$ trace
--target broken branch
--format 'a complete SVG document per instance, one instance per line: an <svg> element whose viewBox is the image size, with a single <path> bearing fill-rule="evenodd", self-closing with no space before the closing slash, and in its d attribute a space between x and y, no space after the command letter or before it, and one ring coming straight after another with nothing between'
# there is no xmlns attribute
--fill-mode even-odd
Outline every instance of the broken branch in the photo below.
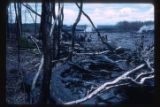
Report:
<svg viewBox="0 0 160 107"><path fill-rule="evenodd" d="M122 80L124 80L127 76L133 72L138 70L145 66L145 64L142 64L140 65L135 68L131 70L126 72L112 81L107 82L103 84L95 90L85 97L78 100L64 103L66 105L77 104L85 101L91 98L101 91L106 87L117 83Z"/></svg>
<svg viewBox="0 0 160 107"><path fill-rule="evenodd" d="M22 5L31 11L38 16L41 17L41 15L34 10L27 4L22 3Z"/></svg>
<svg viewBox="0 0 160 107"><path fill-rule="evenodd" d="M40 72L41 73L44 62L44 57L43 54L40 62L40 65L36 74L34 78L33 79L31 90L33 90L35 87L35 85L39 76Z"/></svg>

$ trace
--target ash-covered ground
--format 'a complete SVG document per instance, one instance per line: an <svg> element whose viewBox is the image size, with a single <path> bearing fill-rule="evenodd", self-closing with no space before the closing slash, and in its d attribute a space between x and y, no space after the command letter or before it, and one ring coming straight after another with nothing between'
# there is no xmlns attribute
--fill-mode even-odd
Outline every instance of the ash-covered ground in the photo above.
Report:
<svg viewBox="0 0 160 107"><path fill-rule="evenodd" d="M87 34L86 42L80 42L78 47L75 47L75 51L78 53L91 53L107 51L102 54L75 54L72 61L66 61L58 62L55 66L52 71L51 90L51 98L55 99L59 102L67 102L76 100L84 97L95 90L97 88L104 83L108 81L108 82L113 80L127 71L132 69L141 64L144 63L139 56L139 51L141 51L138 47L141 43L141 38L142 34L128 33L103 33L103 35L108 35L108 39L110 44L115 47L122 47L118 50L113 52L108 51L107 47L101 43L97 36L91 33ZM18 67L17 53L17 49L12 42L7 42L6 69L6 99L7 103L12 104L29 104L29 95L30 87L24 86L24 83L31 85L34 76L38 69L40 61L40 56L36 49L20 49L20 63ZM109 105L118 104L134 104L132 103L142 104L146 103L151 104L153 103L154 87L154 78L149 80L145 81L144 85L137 85L129 82L127 85L112 88L108 90L104 90L95 96L90 99L86 101L82 102L82 104L105 104ZM143 42L145 47L152 45L154 42L154 35L151 33L144 34ZM135 72L132 76L134 77L137 73L148 71L147 66ZM38 98L39 92L38 85L34 94L34 97ZM154 63L154 51L149 56L150 60Z"/></svg>

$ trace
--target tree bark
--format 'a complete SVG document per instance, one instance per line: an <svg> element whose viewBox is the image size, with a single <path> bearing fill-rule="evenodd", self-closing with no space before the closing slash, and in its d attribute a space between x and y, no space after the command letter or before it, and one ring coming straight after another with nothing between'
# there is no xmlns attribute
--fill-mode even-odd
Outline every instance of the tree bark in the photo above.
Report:
<svg viewBox="0 0 160 107"><path fill-rule="evenodd" d="M75 33L76 27L78 23L80 20L82 14L82 10L83 6L82 0L81 0L79 8L79 13L77 18L74 24L73 23L72 32L72 47L69 57L70 60L72 60L73 51L74 51L75 37ZM77 5L78 5L78 4L77 3Z"/></svg>
<svg viewBox="0 0 160 107"><path fill-rule="evenodd" d="M50 39L49 34L51 26L52 21L51 19L52 17L50 13L51 13L51 7L49 2L48 4L48 0L45 1L43 0L42 5L42 11L41 22L40 31L42 32L40 32L42 36L42 48L44 57L43 72L43 77L42 82L41 93L39 103L45 104L47 103L49 98L50 98L50 84L52 68L52 62L51 64L52 58L52 48L51 37Z"/></svg>

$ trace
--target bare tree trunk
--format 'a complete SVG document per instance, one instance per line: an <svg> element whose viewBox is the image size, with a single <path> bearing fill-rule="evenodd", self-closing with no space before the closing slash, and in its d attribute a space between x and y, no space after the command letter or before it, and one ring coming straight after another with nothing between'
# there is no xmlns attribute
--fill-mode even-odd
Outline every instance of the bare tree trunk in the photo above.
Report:
<svg viewBox="0 0 160 107"><path fill-rule="evenodd" d="M9 19L8 14L6 14L6 19L7 19L6 27L8 28L6 30L7 30L7 36L6 37L9 39L10 37L9 36L10 36L10 33L12 33L10 32L9 27L11 27L9 26L9 22L11 22L11 17ZM10 14L11 14L11 6L10 6ZM9 10L7 9L8 12L9 12ZM11 15L10 16L11 16Z"/></svg>
<svg viewBox="0 0 160 107"><path fill-rule="evenodd" d="M14 5L16 16L16 37L17 43L17 47L18 51L17 49L18 53L18 58L17 56L18 60L18 64L19 62L18 67L18 71L20 68L20 43L19 45L21 33L22 31L21 30L22 26L21 13L21 4L19 3L14 3Z"/></svg>
<svg viewBox="0 0 160 107"><path fill-rule="evenodd" d="M73 23L72 32L72 47L69 57L70 60L72 60L72 56L74 51L75 37L75 33L76 27L78 23L80 20L82 14L82 10L83 6L82 0L81 0L79 8L79 13L77 18L74 24ZM77 3L77 5L78 5L78 4Z"/></svg>
<svg viewBox="0 0 160 107"><path fill-rule="evenodd" d="M60 48L61 50L60 44L61 40L60 42L62 28L63 26L63 18L64 20L63 8L64 4L59 1L59 3L58 1L60 14L58 17L58 45L59 49L58 47L58 54L57 52L58 55L57 57L59 60L60 56Z"/></svg>
<svg viewBox="0 0 160 107"><path fill-rule="evenodd" d="M56 16L55 11L55 2L49 3L49 0L45 1L43 1L42 6L41 24L40 29L40 34L42 37L42 50L44 57L43 72L43 76L41 92L39 103L43 103L44 104L48 102L48 99L53 101L52 102L52 103L56 101L52 98L51 100L50 93L50 85L51 77L52 67L54 66L55 62L52 62L52 60L56 60L58 57L58 51L60 44L59 45L60 39L61 27L63 23L62 22L61 18L63 16L62 12L63 10L63 6L59 1L59 5L58 16ZM52 17L53 15L54 22L52 25Z"/></svg>
<svg viewBox="0 0 160 107"><path fill-rule="evenodd" d="M62 5L59 1L58 15L56 17L55 14L55 5L54 4L51 5L54 5L52 8L53 9L52 12L55 23L55 25L53 33L53 52L54 50L53 54L53 58L59 59L60 58L59 54L60 56L60 41L61 31L63 24L62 26L63 22L63 18L61 18L63 15L63 2Z"/></svg>
<svg viewBox="0 0 160 107"><path fill-rule="evenodd" d="M18 62L18 72L20 73L21 77L20 79L22 80L22 85L21 83L23 90L23 91L25 94L26 90L24 82L24 74L21 69L20 62L21 64L21 60L19 59L21 59L20 54L20 40L22 39L20 39L22 35L22 16L21 11L22 11L21 7L21 3L14 3L14 5L16 16L16 21L15 19L16 27L16 44L17 42L16 46L17 44L18 58L17 56ZM26 93L28 94L27 99L25 97L26 102L29 101L30 97L30 93Z"/></svg>
<svg viewBox="0 0 160 107"><path fill-rule="evenodd" d="M80 7L76 2L77 7L81 10L83 14L90 22L97 33L99 38L100 38L101 42L107 46L109 50L110 49L112 52L114 50L113 46L112 46L109 44L108 43L106 40L105 42L97 28L95 26L91 19L83 10L82 8L82 11Z"/></svg>
<svg viewBox="0 0 160 107"><path fill-rule="evenodd" d="M35 15L35 36L36 38L37 28L37 15ZM35 3L35 10L37 13L37 3Z"/></svg>
<svg viewBox="0 0 160 107"><path fill-rule="evenodd" d="M52 58L52 50L51 52L52 48L51 39L49 36L49 34L51 26L52 21L52 17L50 13L51 13L51 6L49 2L48 4L48 0L44 1L43 0L42 7L42 11L41 22L40 31L42 32L40 32L42 36L42 46L44 58L43 73L43 78L42 82L41 93L39 103L46 104L48 100L48 99L50 96L50 82L51 78L52 66L52 62L51 64Z"/></svg>

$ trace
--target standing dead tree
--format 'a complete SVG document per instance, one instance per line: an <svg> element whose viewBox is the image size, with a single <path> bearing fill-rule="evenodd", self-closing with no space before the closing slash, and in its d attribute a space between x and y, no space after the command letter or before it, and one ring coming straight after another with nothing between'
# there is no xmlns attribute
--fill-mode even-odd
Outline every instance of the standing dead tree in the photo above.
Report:
<svg viewBox="0 0 160 107"><path fill-rule="evenodd" d="M37 79L41 72L43 71L43 77L41 91L39 103L43 103L43 104L47 103L49 98L50 98L50 85L52 70L52 68L57 60L62 60L58 57L60 49L59 47L60 45L60 37L63 25L63 20L64 16L63 11L63 3L58 3L59 8L58 9L58 13L56 16L55 6L55 2L49 3L49 0L43 0L42 7L42 14L40 15L29 6L27 5L24 6L26 7L37 15L41 17L40 35L42 35L42 51L40 51L39 47L36 42L34 38L31 38L36 45L39 52L42 56L37 74L36 74L32 84L32 90L34 90ZM122 84L118 84L118 82L125 80L129 80L137 84L141 85L143 84L145 80L149 79L154 78L154 70L151 66L149 60L147 60L145 65L144 63L131 70L125 72L125 73L121 75L117 78L112 81L107 82L98 87L92 92L85 97L78 100L64 103L65 104L77 104L85 101L91 98L97 94L98 93L105 89L106 90L123 85L126 85L126 83ZM79 13L77 18L74 24L73 25L72 32L71 37L72 35L72 44L71 48L72 48L70 55L71 59L74 51L75 39L75 33L76 27L81 18L81 15L84 14L84 15L90 22L98 34L102 42L103 43L107 45L110 50L114 50L111 45L108 44L107 41L104 41L100 33L96 28L90 17L83 11L83 5L82 0L81 1L79 6L77 2L76 4L79 9ZM147 65L151 72L142 73L138 74L135 78L130 77L129 74L133 73L138 70L139 70L145 66L146 65ZM17 17L17 26L19 29L18 36L22 35L21 34L21 16L20 11L18 11L18 14L16 11ZM102 51L104 52L94 53L78 53L81 54L102 54L107 52L109 51ZM149 76L143 77L143 76L147 74L148 75L149 73ZM52 18L53 20L54 18L53 23L52 22ZM20 5L19 8L20 10Z"/></svg>
<svg viewBox="0 0 160 107"><path fill-rule="evenodd" d="M117 87L122 85L122 83L118 83L122 81L123 83L123 80L129 80L134 83L140 85L144 85L142 84L146 81L145 80L154 78L154 73L153 75L154 70L152 71L152 75L150 75L146 77L140 78L142 75L145 75L143 74L141 74L141 73L137 75L135 79L134 79L131 77L129 75L137 71L138 70L139 70L145 66L147 64L142 64L133 69L125 72L125 73L121 75L112 81L107 82L98 87L94 91L87 95L85 97L78 100L73 101L64 103L66 105L76 104L81 103L92 98L92 97L96 95L100 92L104 90L108 90L112 88ZM126 85L125 81L123 84ZM138 81L139 77L140 79L140 81ZM149 74L150 74L150 72L146 73Z"/></svg>
<svg viewBox="0 0 160 107"><path fill-rule="evenodd" d="M107 46L112 52L114 49L106 40L105 42L97 28L95 26L93 22L89 16L82 10L84 9L81 9L81 8L77 3L76 1L76 4L79 9L80 10L81 10L81 11L85 17L89 20L91 24L97 33L99 38L100 38L101 42Z"/></svg>
<svg viewBox="0 0 160 107"><path fill-rule="evenodd" d="M55 7L55 2L49 2L49 0L42 2L42 9L41 20L40 33L42 36L42 54L44 57L43 61L41 60L43 63L43 67L41 69L43 68L43 76L41 92L40 97L39 103L43 103L43 104L47 103L49 98L50 98L50 84L52 68L54 66L54 62L51 60L53 60L57 59L58 55L59 43L60 39L60 31L63 18L62 11L63 13L63 2L62 5L59 1L59 7L57 17L55 14L55 9L51 9ZM52 16L54 19L53 25L52 22ZM58 27L57 25L58 22ZM52 101L54 100L53 98ZM59 33L57 33L58 31Z"/></svg>
<svg viewBox="0 0 160 107"><path fill-rule="evenodd" d="M31 94L33 92L36 86L36 84L40 74L43 72L43 77L41 91L40 97L38 103L47 103L47 102L50 97L50 85L52 66L53 68L55 61L53 60L59 60L58 57L59 45L60 41L61 29L62 29L64 16L63 11L63 6L64 6L62 2L59 2L59 6L58 13L56 16L55 6L55 2L50 2L49 0L47 1L43 1L42 6L42 13L41 15L37 13L38 12L33 9L27 4L22 4L29 10L27 11L33 12L37 16L41 17L40 34L42 43L42 50L40 50L40 48L37 42L41 43L41 42L37 41L37 39L31 36L30 36L32 41L33 41L37 48L40 54L42 55L40 63L38 70L33 79L31 90ZM30 103L34 103L34 98L32 97L30 101L32 102ZM30 14L31 16L31 13Z"/></svg>
<svg viewBox="0 0 160 107"><path fill-rule="evenodd" d="M23 3L22 5L24 6L32 12L38 16L41 17L41 16L38 12L33 9L32 8L30 5L26 4Z"/></svg>
<svg viewBox="0 0 160 107"><path fill-rule="evenodd" d="M34 34L36 37L37 29L37 15L35 15L35 34ZM35 5L35 10L37 14L37 6L38 6L36 2Z"/></svg>
<svg viewBox="0 0 160 107"><path fill-rule="evenodd" d="M50 40L51 38L48 36L50 31L52 19L52 17L50 13L51 11L51 7L48 0L46 1L43 0L42 5L42 13L41 18L40 33L42 36L42 51L44 56L43 71L43 77L41 91L39 103L45 103L43 104L47 103L50 93L50 88L49 90L50 84L52 63L51 64L52 59L52 55L51 51L52 47L52 44Z"/></svg>
<svg viewBox="0 0 160 107"><path fill-rule="evenodd" d="M20 76L20 78L22 82L21 87L22 87L22 91L28 94L28 100L30 97L30 93L26 90L28 90L25 85L26 85L25 82L24 78L25 74L22 70L21 65L20 49L20 47L21 49L20 44L22 33L22 16L21 11L22 13L22 6L21 8L22 4L20 3L14 2L15 16L16 14L15 20L16 28L15 26L16 34L16 41L18 58L17 57L18 61L18 69ZM39 51L40 52L39 48L38 47L38 46L33 38L31 38L36 45ZM25 100L27 101L26 97Z"/></svg>
<svg viewBox="0 0 160 107"><path fill-rule="evenodd" d="M80 20L82 14L82 10L83 6L82 0L81 0L79 8L79 12L76 20L74 24L73 23L72 32L72 47L69 58L72 59L73 51L74 51L75 37L75 33L76 27L78 23ZM78 4L77 3L77 5L78 5Z"/></svg>
<svg viewBox="0 0 160 107"><path fill-rule="evenodd" d="M16 16L16 22L15 20L16 24L16 31L17 35L16 33L17 37L16 35L17 42L18 52L18 62L20 62L20 58L19 54L21 54L19 52L20 48L19 44L20 38L22 31L22 25L21 12L21 4L19 3L14 3L14 5ZM19 67L18 66L18 68L19 68Z"/></svg>

